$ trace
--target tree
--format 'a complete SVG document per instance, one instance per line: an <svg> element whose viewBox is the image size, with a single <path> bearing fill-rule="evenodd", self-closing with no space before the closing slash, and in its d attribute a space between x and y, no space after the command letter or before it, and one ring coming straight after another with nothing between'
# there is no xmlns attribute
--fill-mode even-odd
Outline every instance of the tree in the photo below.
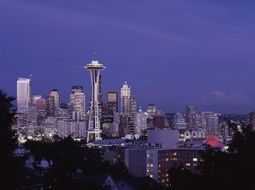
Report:
<svg viewBox="0 0 255 190"><path fill-rule="evenodd" d="M0 189L20 189L23 183L24 177L23 173L24 165L23 159L15 156L13 152L17 146L17 138L13 129L12 131L12 124L14 123L15 109L12 103L15 99L15 98L7 96L7 94L2 90L0 90L0 153L0 166L1 164L0 171Z"/></svg>
<svg viewBox="0 0 255 190"><path fill-rule="evenodd" d="M178 170L178 172L174 171L170 171L170 179L174 185L170 189L180 190L185 188L178 188L180 186L184 186L185 180L189 185L185 187L191 189L206 189L210 190L219 189L228 189L237 190L241 189L250 190L255 190L255 185L253 181L255 168L254 159L255 161L255 133L249 125L242 123L239 125L233 122L228 122L228 125L232 128L234 133L232 141L230 144L228 149L224 152L220 150L208 147L206 151L202 152L201 155L203 162L200 163L201 173L199 174L191 174L185 175L188 173L186 171L182 172L183 171Z"/></svg>

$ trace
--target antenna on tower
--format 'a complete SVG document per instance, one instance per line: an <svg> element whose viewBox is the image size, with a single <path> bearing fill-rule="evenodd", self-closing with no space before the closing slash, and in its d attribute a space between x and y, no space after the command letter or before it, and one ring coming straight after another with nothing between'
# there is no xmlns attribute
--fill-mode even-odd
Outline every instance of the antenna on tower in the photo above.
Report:
<svg viewBox="0 0 255 190"><path fill-rule="evenodd" d="M93 60L97 60L97 55L96 50L93 54Z"/></svg>

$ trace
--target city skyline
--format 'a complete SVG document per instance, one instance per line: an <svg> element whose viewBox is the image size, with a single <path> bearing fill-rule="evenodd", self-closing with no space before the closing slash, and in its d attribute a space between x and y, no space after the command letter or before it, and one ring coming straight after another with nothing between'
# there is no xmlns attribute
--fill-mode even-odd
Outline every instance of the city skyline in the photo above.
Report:
<svg viewBox="0 0 255 190"><path fill-rule="evenodd" d="M159 2L155 1L125 2L121 4L112 0L107 3L103 3L92 1L67 1L70 6L60 1L51 2L47 1L10 1L2 0L0 5L0 22L1 29L0 34L0 61L3 67L0 72L2 78L0 86L12 96L16 95L15 83L18 77L28 77L32 73L32 93L46 95L53 89L58 89L66 103L72 85L83 85L86 95L90 96L90 82L89 76L84 74L83 66L91 60L94 51L96 51L99 59L109 68L103 73L103 83L104 101L108 91L118 91L125 80L132 88L132 93L136 95L138 106L142 105L143 111L147 104L153 103L166 112L184 112L186 105L193 104L202 110L210 110L224 113L247 113L255 109L255 93L251 83L254 79L254 30L252 23L255 17L252 9L255 5L251 0L244 3L234 2L230 4L225 1L218 2L206 1L197 1L193 3L186 1Z"/></svg>

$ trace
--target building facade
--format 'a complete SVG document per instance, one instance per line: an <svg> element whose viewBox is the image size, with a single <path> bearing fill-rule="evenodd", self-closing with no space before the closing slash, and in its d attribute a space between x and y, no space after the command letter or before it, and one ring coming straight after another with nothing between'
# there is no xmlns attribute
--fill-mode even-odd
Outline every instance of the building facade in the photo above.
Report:
<svg viewBox="0 0 255 190"><path fill-rule="evenodd" d="M85 94L82 86L72 86L72 88L70 96L70 104L72 119L78 121L83 120L84 122L85 118Z"/></svg>
<svg viewBox="0 0 255 190"><path fill-rule="evenodd" d="M128 86L127 82L125 82L122 87L121 89L120 100L121 100L120 105L120 113L122 114L129 115L131 110L131 87Z"/></svg>
<svg viewBox="0 0 255 190"><path fill-rule="evenodd" d="M57 111L60 106L60 94L58 90L56 89L54 89L50 91L49 96L53 97L54 99L54 107L56 108L53 108Z"/></svg>
<svg viewBox="0 0 255 190"><path fill-rule="evenodd" d="M31 80L26 78L18 78L17 83L17 112L20 113L27 113L28 111L28 107L31 102Z"/></svg>

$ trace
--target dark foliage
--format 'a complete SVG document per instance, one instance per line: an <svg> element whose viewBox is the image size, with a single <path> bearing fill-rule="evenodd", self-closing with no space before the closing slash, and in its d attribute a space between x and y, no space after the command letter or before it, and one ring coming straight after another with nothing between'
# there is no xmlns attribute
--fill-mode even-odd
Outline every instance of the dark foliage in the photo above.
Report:
<svg viewBox="0 0 255 190"><path fill-rule="evenodd" d="M0 149L1 153L0 158L0 189L21 189L24 181L24 160L19 157L15 157L13 152L17 146L17 139L15 135L15 131L13 131L11 127L14 121L15 111L12 101L16 99L12 97L8 97L6 93L2 90L0 90Z"/></svg>
<svg viewBox="0 0 255 190"><path fill-rule="evenodd" d="M255 190L255 185L253 181L254 175L255 166L254 162L255 158L255 133L250 126L243 124L240 126L234 123L230 122L229 123L234 132L234 136L232 142L229 146L229 148L225 153L220 150L208 148L202 155L203 161L200 166L201 170L201 174L194 174L181 168L177 169L173 169L170 171L171 189L175 190L190 189L206 189L210 190L221 189L227 189L238 190L242 189L249 190Z"/></svg>
<svg viewBox="0 0 255 190"><path fill-rule="evenodd" d="M30 141L26 142L25 147L30 150L30 155L35 159L34 166L38 171L40 170L43 175L41 176L42 182L45 186L54 188L55 189L63 189L63 183L66 188L70 184L74 183L76 186L85 187L84 185L90 184L84 180L84 176L78 176L78 178L76 174L78 170L82 172L85 176L95 176L100 175L105 173L109 174L116 180L130 178L127 169L124 163L111 164L107 161L103 161L102 153L102 149L96 149L85 147L83 147L81 143L73 141L74 140L70 137L64 139L53 142L40 142ZM38 167L43 159L48 161L50 163L49 168L43 169Z"/></svg>

